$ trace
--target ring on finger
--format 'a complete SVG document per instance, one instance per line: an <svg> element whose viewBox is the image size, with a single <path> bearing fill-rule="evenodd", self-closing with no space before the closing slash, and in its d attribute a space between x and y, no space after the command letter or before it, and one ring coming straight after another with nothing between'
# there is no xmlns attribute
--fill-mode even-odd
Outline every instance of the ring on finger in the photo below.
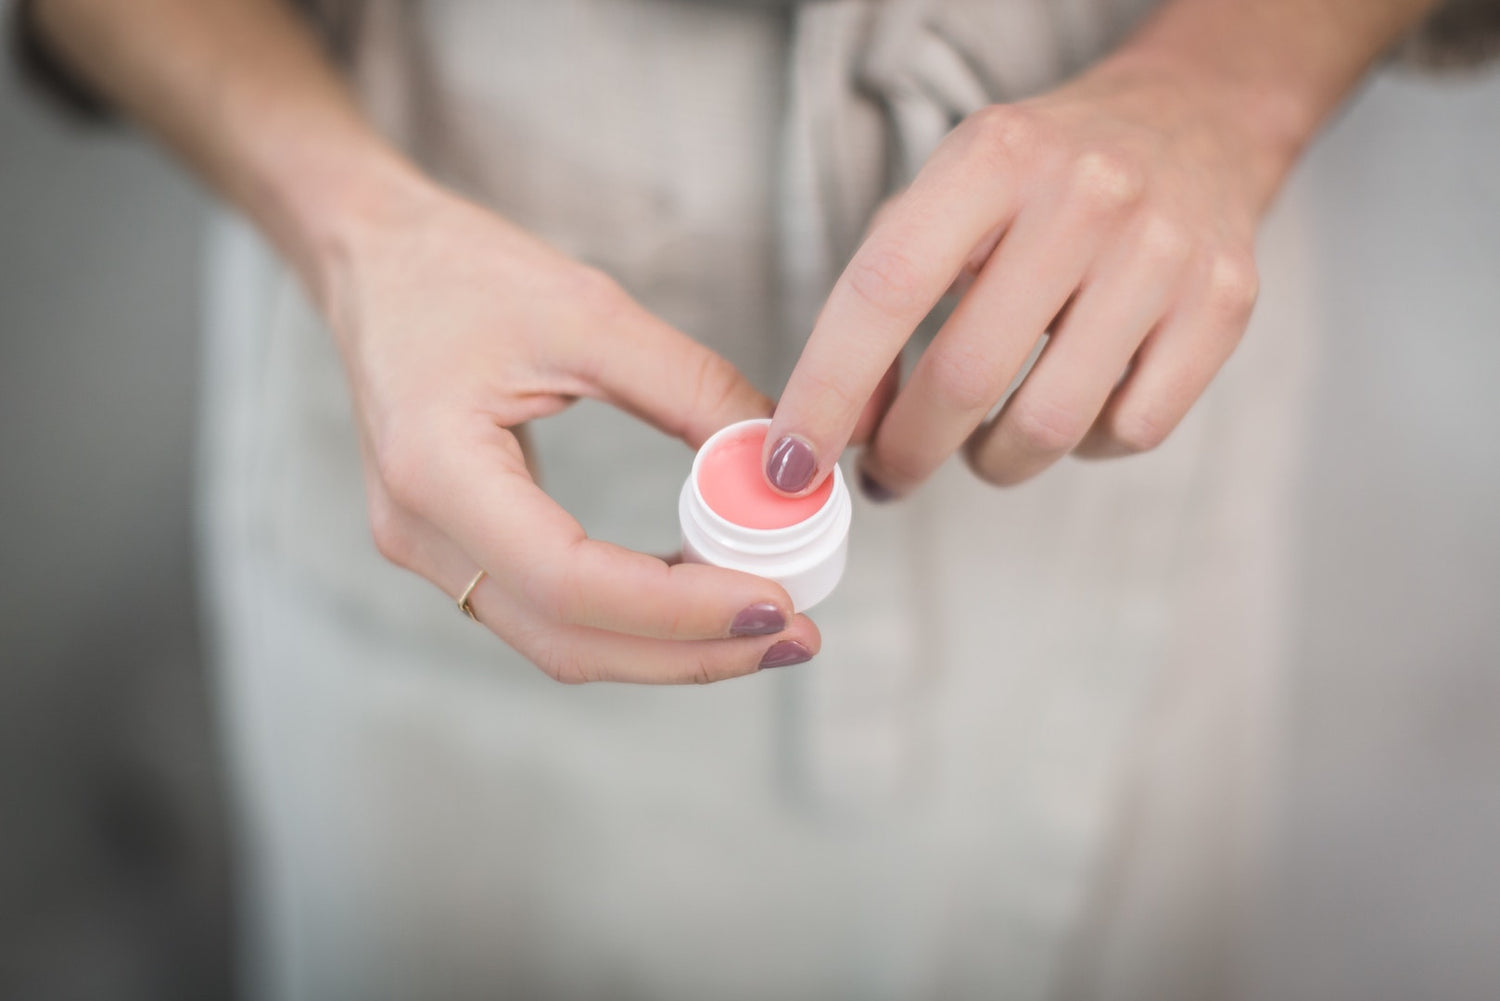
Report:
<svg viewBox="0 0 1500 1001"><path fill-rule="evenodd" d="M470 581L456 602L458 609L469 618L477 622L478 620L471 604L471 598L477 586L488 573L481 568Z"/></svg>

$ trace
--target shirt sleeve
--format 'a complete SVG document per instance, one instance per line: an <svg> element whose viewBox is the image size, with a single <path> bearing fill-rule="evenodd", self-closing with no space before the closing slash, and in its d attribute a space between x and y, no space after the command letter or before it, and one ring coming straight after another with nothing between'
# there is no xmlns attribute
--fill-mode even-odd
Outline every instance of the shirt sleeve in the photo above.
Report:
<svg viewBox="0 0 1500 1001"><path fill-rule="evenodd" d="M1474 67L1500 57L1500 0L1445 0L1395 49L1394 56L1398 63L1429 70L1447 70Z"/></svg>
<svg viewBox="0 0 1500 1001"><path fill-rule="evenodd" d="M11 8L10 22L5 26L15 66L23 81L73 117L87 122L100 123L111 120L114 116L107 102L62 61L43 38L35 17L34 0L19 0Z"/></svg>
<svg viewBox="0 0 1500 1001"><path fill-rule="evenodd" d="M75 118L90 123L106 123L115 119L115 113L108 101L66 64L49 45L40 30L35 14L35 0L17 0L12 6L9 23L5 27L14 63L23 81L35 91ZM349 45L361 0L290 0L292 6L307 17L332 55L342 56Z"/></svg>

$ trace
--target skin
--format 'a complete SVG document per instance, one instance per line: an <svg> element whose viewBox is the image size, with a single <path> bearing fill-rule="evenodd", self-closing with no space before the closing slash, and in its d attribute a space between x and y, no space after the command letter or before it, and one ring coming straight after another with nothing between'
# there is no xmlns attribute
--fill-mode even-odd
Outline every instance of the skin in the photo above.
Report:
<svg viewBox="0 0 1500 1001"><path fill-rule="evenodd" d="M575 262L499 217L438 187L395 152L369 126L299 20L273 0L47 0L36 9L45 35L91 82L155 132L262 229L296 270L336 336L353 390L374 539L382 554L456 597L481 566L489 573L470 598L481 622L558 681L709 682L808 658L820 648L820 634L778 585L751 575L700 565L677 565L592 539L533 482L515 429L585 396L603 399L695 447L725 423L769 415L771 406L729 363L648 313L606 276ZM730 637L734 622L747 609L761 625L779 616L783 627L760 635Z"/></svg>
<svg viewBox="0 0 1500 1001"><path fill-rule="evenodd" d="M499 217L438 187L375 134L301 22L276 0L37 0L43 35L88 80L172 147L212 189L242 209L293 266L335 335L353 389L374 541L385 556L456 597L481 566L488 574L470 599L483 624L559 681L708 682L814 656L821 637L775 583L714 567L677 565L594 540L531 479L518 429L586 395L606 401L695 447L725 423L770 414L772 406L730 364L648 313L607 277L575 262ZM819 461L809 491L849 441L875 431L864 469L892 491L910 490L960 445L986 479L1016 483L1070 450L1113 455L1153 446L1177 421L1235 345L1255 294L1250 247L1258 217L1301 146L1373 59L1430 4L1409 0L1175 0L1119 54L1054 94L973 115L940 147L915 183L883 212L830 298L776 414L770 442L789 434L810 443ZM899 393L893 359L940 293L966 275L973 279L961 305ZM982 423L1032 344L1070 301L1042 360L995 422ZM781 622L760 635L730 635L744 610Z"/></svg>
<svg viewBox="0 0 1500 1001"><path fill-rule="evenodd" d="M819 484L850 440L876 429L860 460L861 480L876 500L910 493L958 450L979 477L998 486L1021 483L1069 453L1091 457L1123 456L1155 448L1176 427L1239 342L1258 291L1253 245L1259 221L1301 149L1378 56L1434 5L1430 0L1179 0L1168 4L1120 51L1054 92L1013 105L993 105L969 117L940 145L908 189L885 206L828 298L776 411L766 450L768 481L783 492L799 496ZM897 392L894 365L915 328L950 287L963 292L957 306ZM780 461L795 441L812 450L806 480ZM1012 395L1005 396L1034 347L1051 331L1040 358Z"/></svg>

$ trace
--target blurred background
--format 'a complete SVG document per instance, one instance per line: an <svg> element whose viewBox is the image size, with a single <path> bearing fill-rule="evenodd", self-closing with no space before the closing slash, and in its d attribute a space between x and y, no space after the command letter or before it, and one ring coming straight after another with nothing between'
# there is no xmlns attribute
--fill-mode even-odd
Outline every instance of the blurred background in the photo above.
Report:
<svg viewBox="0 0 1500 1001"><path fill-rule="evenodd" d="M1472 999L1500 997L1500 863L1500 296L1500 74L1432 78L1386 72L1361 95L1310 156L1298 179L1314 218L1327 317L1300 508L1297 655L1289 684L1272 901L1257 979L1264 998ZM195 607L191 504L199 246L206 199L155 151L125 130L86 131L58 118L22 92L9 69L0 80L0 998L201 999L232 997L229 820Z"/></svg>

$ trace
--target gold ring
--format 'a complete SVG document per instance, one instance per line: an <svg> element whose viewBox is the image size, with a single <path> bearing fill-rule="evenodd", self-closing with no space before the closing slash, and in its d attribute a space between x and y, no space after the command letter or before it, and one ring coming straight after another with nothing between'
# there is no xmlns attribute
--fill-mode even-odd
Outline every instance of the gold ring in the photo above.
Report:
<svg viewBox="0 0 1500 1001"><path fill-rule="evenodd" d="M477 617L470 603L471 596L479 583L486 575L486 571L481 569L472 579L457 600L457 607L469 618L477 622Z"/></svg>

